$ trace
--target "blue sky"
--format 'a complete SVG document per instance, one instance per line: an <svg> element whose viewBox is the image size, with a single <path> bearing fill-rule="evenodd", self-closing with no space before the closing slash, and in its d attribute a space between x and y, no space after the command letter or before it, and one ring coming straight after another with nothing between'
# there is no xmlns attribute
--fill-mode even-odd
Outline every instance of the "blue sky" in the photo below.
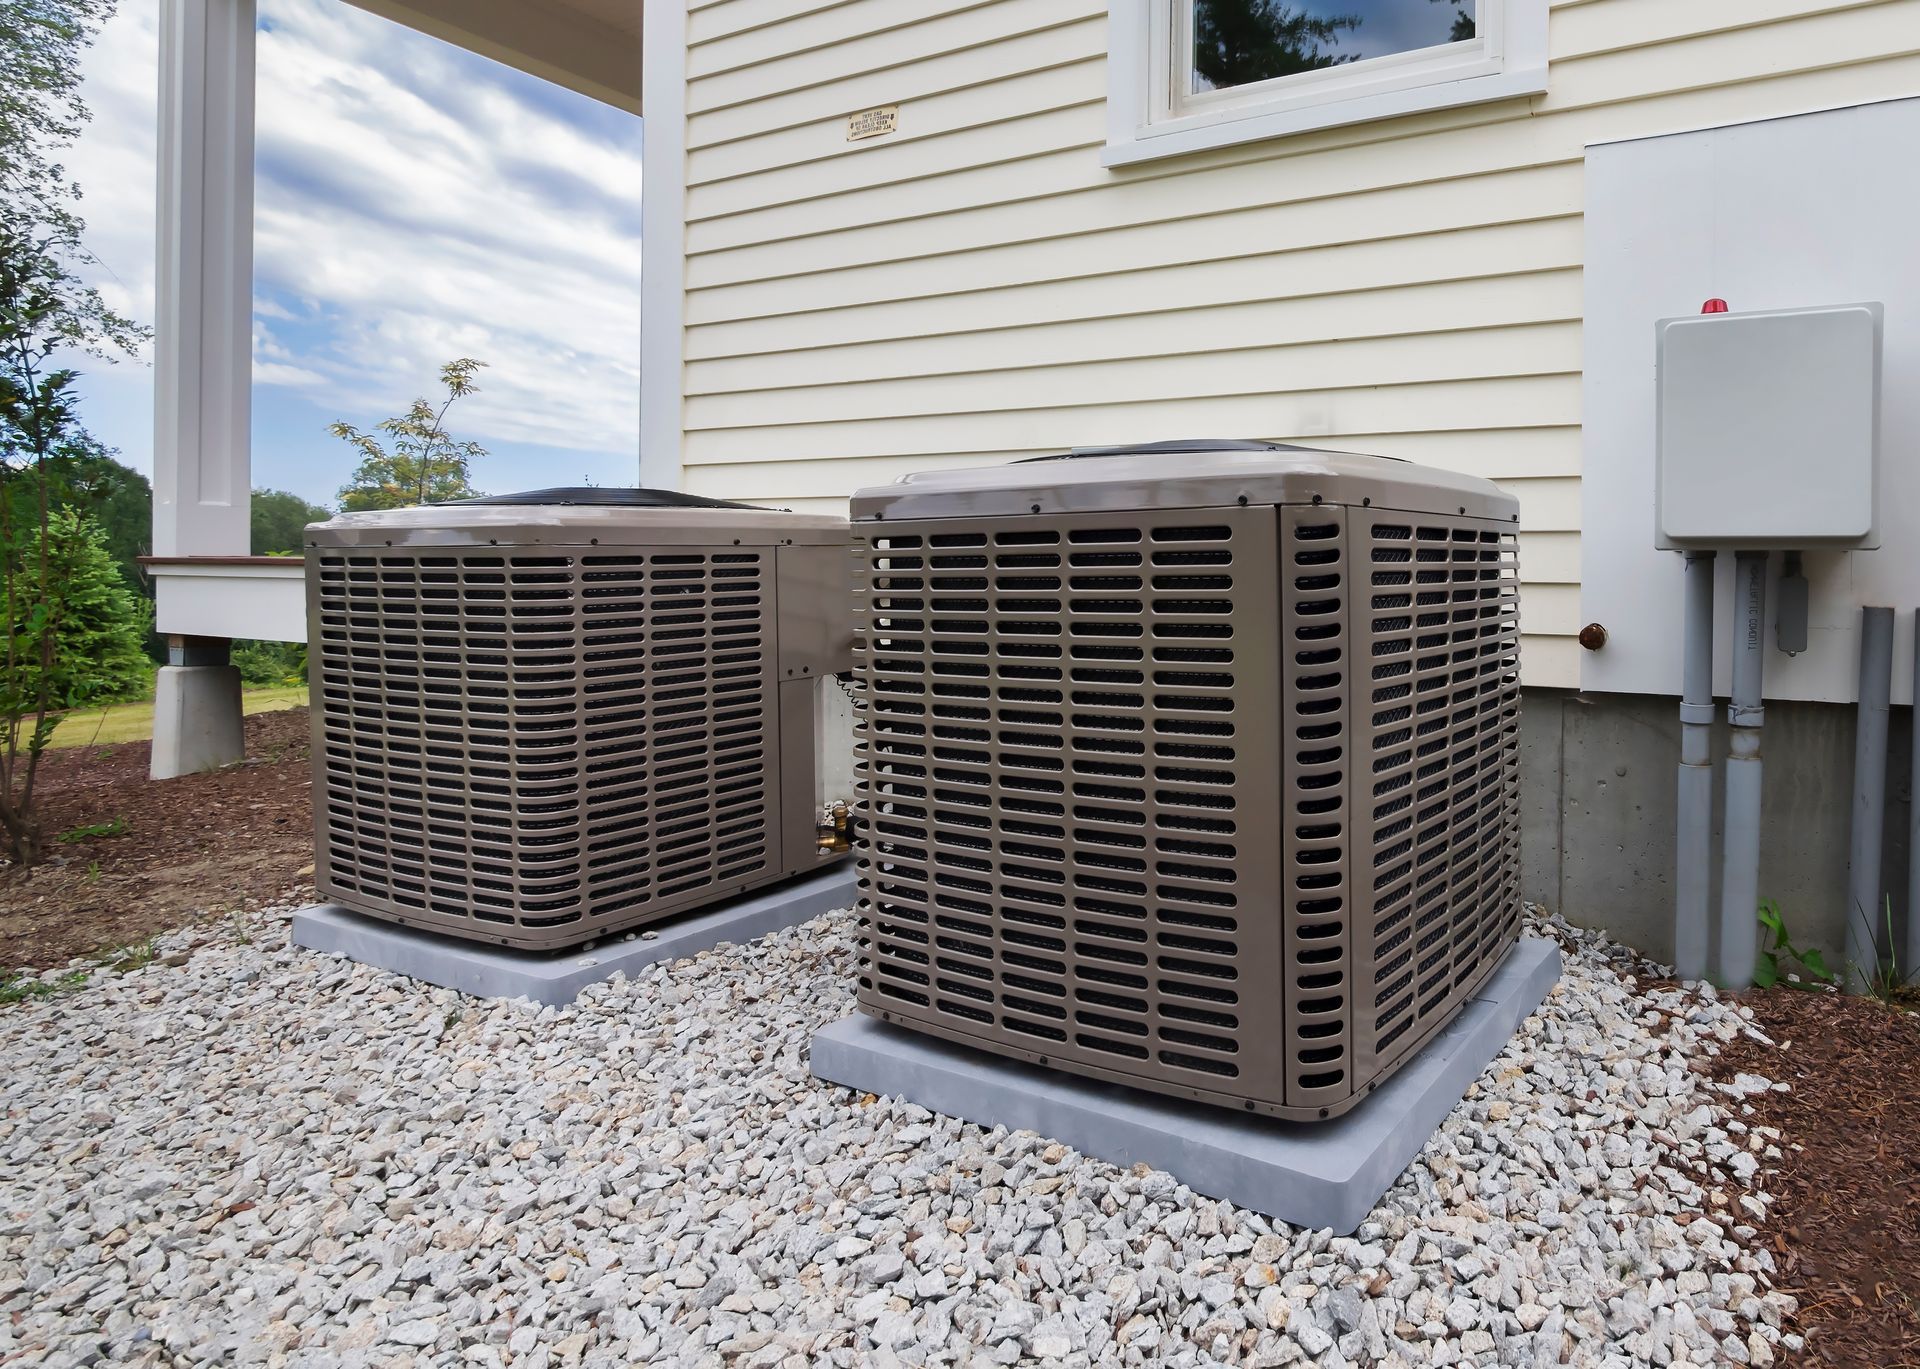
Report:
<svg viewBox="0 0 1920 1369"><path fill-rule="evenodd" d="M475 470L476 484L490 492L571 483L633 484L637 471L640 238L640 123L633 117L332 0L261 0L257 92L253 482L329 503L355 463L349 449L324 431L335 418L368 427L431 389L438 365L462 354L486 361L481 394L455 407L450 426L492 452ZM87 60L86 93L95 119L67 162L84 189L94 280L115 306L144 322L152 320L157 4L125 0ZM83 358L83 419L132 466L151 471L152 373L147 358L111 366Z"/></svg>

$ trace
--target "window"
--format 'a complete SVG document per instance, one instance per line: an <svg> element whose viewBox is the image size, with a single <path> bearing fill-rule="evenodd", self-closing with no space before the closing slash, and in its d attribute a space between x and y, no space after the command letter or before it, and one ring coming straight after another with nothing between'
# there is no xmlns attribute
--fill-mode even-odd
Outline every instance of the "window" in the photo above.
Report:
<svg viewBox="0 0 1920 1369"><path fill-rule="evenodd" d="M1546 0L1110 0L1108 164L1118 164L1342 124L1535 93L1545 89Z"/></svg>

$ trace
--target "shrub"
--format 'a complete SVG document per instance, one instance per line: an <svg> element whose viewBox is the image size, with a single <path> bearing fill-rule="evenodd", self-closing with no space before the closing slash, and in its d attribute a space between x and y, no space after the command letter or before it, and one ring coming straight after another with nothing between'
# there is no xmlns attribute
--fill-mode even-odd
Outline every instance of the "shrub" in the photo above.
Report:
<svg viewBox="0 0 1920 1369"><path fill-rule="evenodd" d="M307 679L306 647L301 644L252 640L241 640L233 642L230 660L240 672L243 683L250 686L289 686L305 684Z"/></svg>
<svg viewBox="0 0 1920 1369"><path fill-rule="evenodd" d="M126 586L100 528L71 509L54 509L48 514L44 563L39 528L31 528L13 554L11 631L16 647L6 691L26 700L40 698L42 681L41 655L29 646L49 617L53 624L53 658L45 679L47 704L58 710L140 694L152 684L152 666L143 649L144 609Z"/></svg>

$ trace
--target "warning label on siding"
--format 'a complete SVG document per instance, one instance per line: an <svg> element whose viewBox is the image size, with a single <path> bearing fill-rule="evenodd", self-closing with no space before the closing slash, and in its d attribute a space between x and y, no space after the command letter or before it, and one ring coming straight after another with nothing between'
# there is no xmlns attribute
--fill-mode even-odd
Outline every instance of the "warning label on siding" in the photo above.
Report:
<svg viewBox="0 0 1920 1369"><path fill-rule="evenodd" d="M854 141L890 134L896 131L898 110L894 104L852 113L848 116L847 141Z"/></svg>

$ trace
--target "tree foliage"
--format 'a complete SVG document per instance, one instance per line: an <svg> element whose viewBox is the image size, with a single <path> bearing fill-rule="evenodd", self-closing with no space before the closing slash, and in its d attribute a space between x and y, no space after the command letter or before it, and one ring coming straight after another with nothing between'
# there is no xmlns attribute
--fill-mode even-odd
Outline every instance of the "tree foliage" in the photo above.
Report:
<svg viewBox="0 0 1920 1369"><path fill-rule="evenodd" d="M332 515L326 507L310 503L299 495L287 491L255 489L251 501L251 552L257 556L297 554L302 550L304 530L308 524L325 520Z"/></svg>
<svg viewBox="0 0 1920 1369"><path fill-rule="evenodd" d="M43 467L52 509L69 508L91 520L100 531L127 587L137 595L150 598L150 587L138 561L151 547L151 487L147 477L118 461L117 453L76 427L50 454ZM25 472L0 466L0 488L13 505L11 513L15 526L26 526L34 522L35 480L12 478Z"/></svg>
<svg viewBox="0 0 1920 1369"><path fill-rule="evenodd" d="M0 0L0 256L12 269L51 285L58 311L37 325L65 345L96 354L134 351L145 331L107 306L96 291L82 284L74 273L77 266L91 260L83 242L85 226L77 207L82 195L59 159L90 116L80 96L80 60L99 28L114 11L114 0Z"/></svg>
<svg viewBox="0 0 1920 1369"><path fill-rule="evenodd" d="M339 491L343 512L385 509L474 497L478 493L470 483L471 462L488 454L477 442L454 440L446 431L445 418L454 403L479 391L473 380L485 363L463 357L441 367L439 380L446 393L444 400L416 399L405 415L381 421L371 433L342 422L331 423L327 431L351 444L362 456L350 482Z"/></svg>
<svg viewBox="0 0 1920 1369"><path fill-rule="evenodd" d="M1223 89L1348 63L1367 55L1361 51L1338 52L1343 36L1361 30L1365 20L1362 14L1315 14L1306 7L1275 0L1196 0L1193 12L1194 70L1207 89ZM1455 9L1446 42L1471 39L1476 32L1472 0L1429 0Z"/></svg>
<svg viewBox="0 0 1920 1369"><path fill-rule="evenodd" d="M1453 42L1471 39L1477 35L1477 28L1473 0L1430 0L1430 3L1451 4L1455 11L1452 18L1448 41Z"/></svg>
<svg viewBox="0 0 1920 1369"><path fill-rule="evenodd" d="M1211 89L1223 89L1351 62L1355 55L1334 53L1342 33L1358 29L1362 20L1356 15L1317 16L1278 0L1196 0L1193 13L1194 72Z"/></svg>
<svg viewBox="0 0 1920 1369"><path fill-rule="evenodd" d="M51 511L44 533L36 528L27 535L17 553L12 635L29 647L36 622L43 616L52 623L53 649L45 666L32 651L23 652L23 664L11 684L31 701L44 690L53 708L61 710L117 699L144 689L151 680L151 666L142 647L144 612L137 598L126 588L103 533L93 522L69 507Z"/></svg>
<svg viewBox="0 0 1920 1369"><path fill-rule="evenodd" d="M112 0L0 0L0 485L0 755L0 850L19 863L38 861L44 847L34 792L38 768L62 700L109 689L124 676L126 634L107 620L131 616L137 658L140 614L100 535L54 489L58 471L100 451L77 421L74 371L62 358L75 353L108 356L137 349L145 331L111 309L77 274L87 260L78 189L59 160L89 116L79 97L81 55L113 8Z"/></svg>

